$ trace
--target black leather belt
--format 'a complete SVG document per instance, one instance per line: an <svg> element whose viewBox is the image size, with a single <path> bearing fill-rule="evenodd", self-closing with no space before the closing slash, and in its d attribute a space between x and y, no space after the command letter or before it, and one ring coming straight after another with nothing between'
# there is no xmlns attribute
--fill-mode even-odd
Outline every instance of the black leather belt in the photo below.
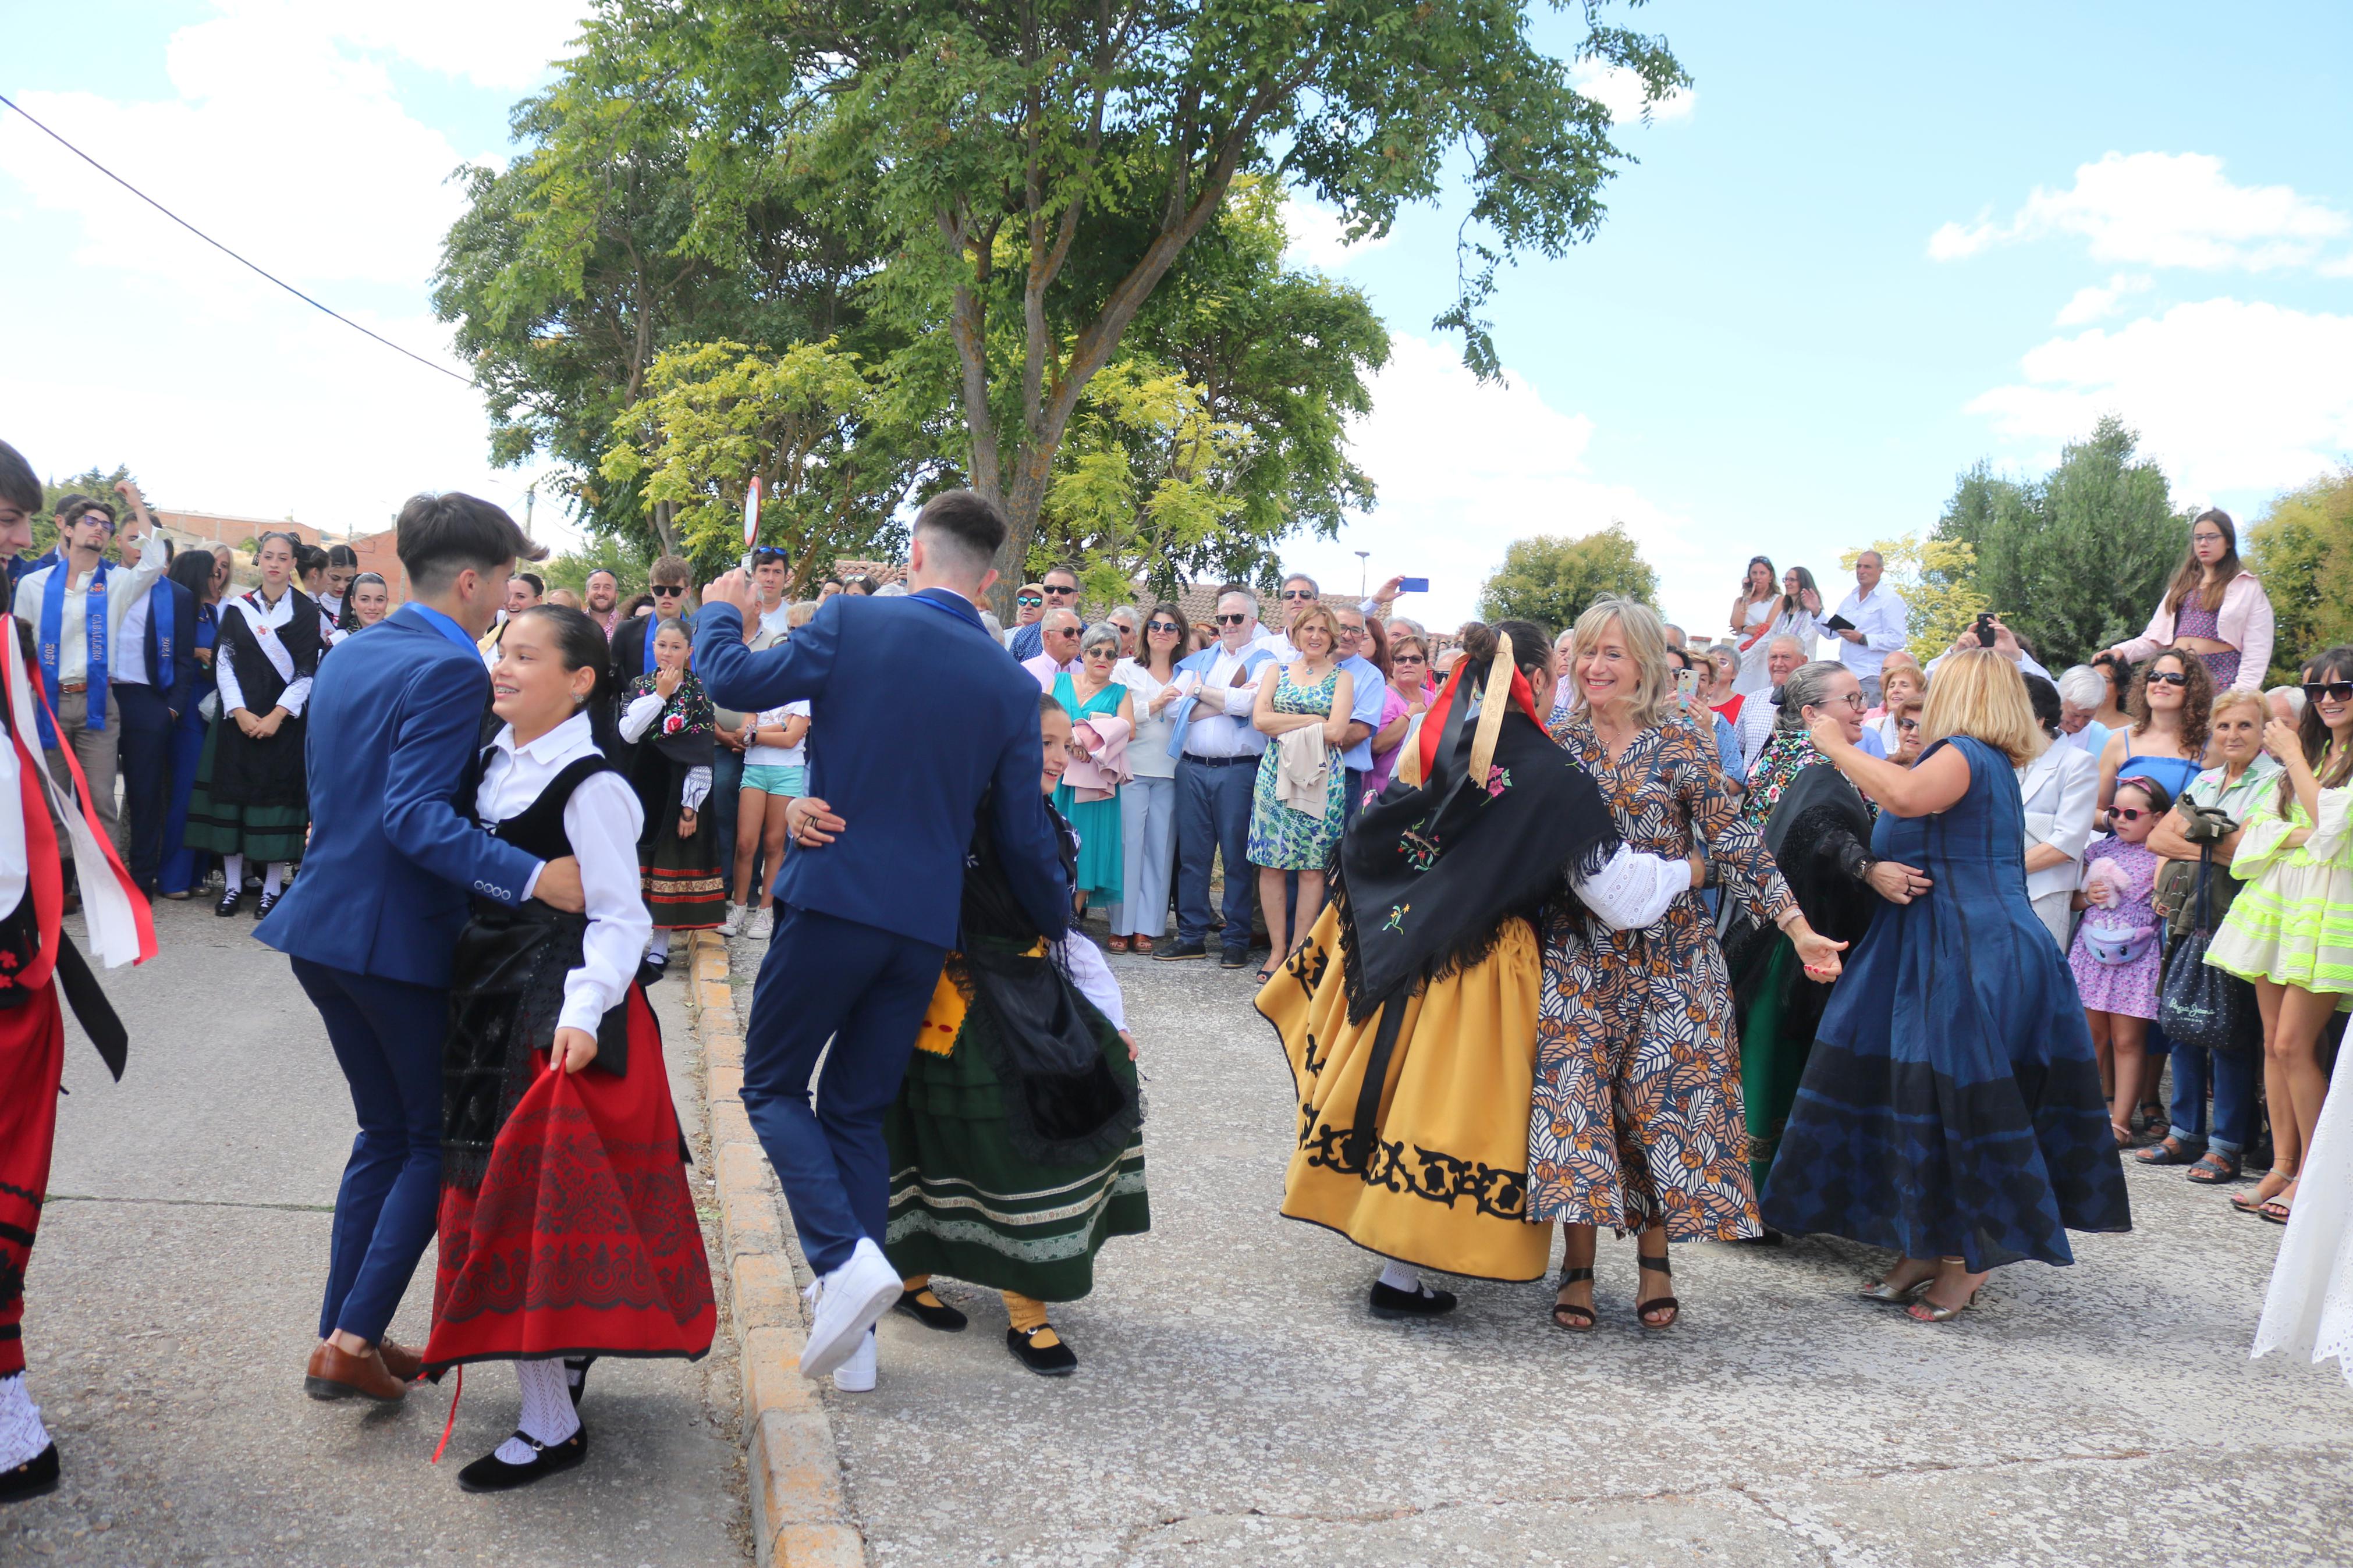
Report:
<svg viewBox="0 0 2353 1568"><path fill-rule="evenodd" d="M1258 755L1244 755L1222 758L1208 758L1187 753L1182 760L1194 765L1207 767L1222 767L1245 763L1254 765L1261 762Z"/></svg>

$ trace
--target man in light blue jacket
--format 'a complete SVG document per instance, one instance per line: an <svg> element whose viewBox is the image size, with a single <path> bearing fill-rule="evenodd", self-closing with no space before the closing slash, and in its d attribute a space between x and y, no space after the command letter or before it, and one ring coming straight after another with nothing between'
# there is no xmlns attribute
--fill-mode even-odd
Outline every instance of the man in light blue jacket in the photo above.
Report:
<svg viewBox="0 0 2353 1568"><path fill-rule="evenodd" d="M1250 721L1260 672L1274 657L1259 644L1256 595L1239 589L1220 595L1217 608L1219 644L1179 660L1176 670L1187 694L1171 706L1169 754L1176 759L1178 914L1177 939L1154 954L1160 961L1204 958L1209 919L1209 883L1212 860L1222 854L1225 868L1221 963L1228 970L1246 967L1251 928L1251 888L1256 880L1246 862L1246 846L1258 763L1268 740Z"/></svg>

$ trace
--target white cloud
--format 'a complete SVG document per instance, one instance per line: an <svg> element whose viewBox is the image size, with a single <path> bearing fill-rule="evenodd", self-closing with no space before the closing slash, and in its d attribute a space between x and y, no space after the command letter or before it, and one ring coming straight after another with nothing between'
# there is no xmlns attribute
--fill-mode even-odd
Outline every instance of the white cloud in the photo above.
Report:
<svg viewBox="0 0 2353 1568"><path fill-rule="evenodd" d="M1337 272L1354 258L1388 246L1391 236L1368 237L1351 242L1340 214L1293 195L1287 195L1280 213L1286 235L1286 259L1295 265L1303 265L1328 272Z"/></svg>
<svg viewBox="0 0 2353 1568"><path fill-rule="evenodd" d="M1588 59L1577 62L1571 71L1571 84L1577 92L1606 106L1618 124L1643 118L1645 84L1638 74L1627 67ZM1652 121L1688 119L1694 108L1694 95L1689 88L1678 88L1648 107Z"/></svg>
<svg viewBox="0 0 2353 1568"><path fill-rule="evenodd" d="M1309 571L1331 592L1354 593L1362 571L1374 584L1397 573L1430 578L1430 593L1401 601L1400 613L1447 627L1475 616L1478 593L1513 540L1538 533L1581 535L1622 521L1660 573L1668 604L1686 602L1676 593L1682 575L1698 565L1698 552L1685 539L1689 525L1627 487L1594 478L1584 458L1595 428L1588 417L1554 409L1528 382L1507 371L1502 384L1481 384L1444 344L1398 333L1388 366L1373 380L1373 411L1351 434L1353 455L1377 485L1378 507L1348 521L1335 540L1293 540L1282 550L1285 566Z"/></svg>
<svg viewBox="0 0 2353 1568"><path fill-rule="evenodd" d="M2326 242L2353 231L2353 217L2284 185L2235 185L2223 175L2221 159L2201 153L2110 153L2097 162L2078 166L2073 187L2058 193L2038 186L2009 222L1947 223L1930 237L1928 254L1937 260L1963 259L1993 247L2062 234L2084 239L2093 259L2113 265L2261 270L2307 265L2317 260Z"/></svg>
<svg viewBox="0 0 2353 1568"><path fill-rule="evenodd" d="M2022 357L2023 383L1992 389L1969 403L1968 411L1988 416L2002 436L2039 445L2033 456L2047 458L2060 443L2086 435L2103 413L2115 412L2141 433L2145 449L2161 460L2177 489L2195 494L2290 487L2353 458L2353 316L2304 312L2270 304L2224 298L2181 305L2111 331L2101 328L2044 342Z"/></svg>
<svg viewBox="0 0 2353 1568"><path fill-rule="evenodd" d="M519 510L530 474L490 469L480 394L391 353L270 285L155 213L14 115L0 115L0 205L20 210L10 295L43 305L12 319L14 358L42 372L0 389L0 430L49 475L127 462L161 503L187 509L299 520L335 532L379 529L415 490L465 488ZM201 229L395 342L450 368L448 328L431 319L426 296L441 235L463 204L448 175L462 162L501 151L461 147L404 106L386 65L391 57L456 74L503 99L539 74L575 31L573 4L509 3L468 7L430 0L396 7L216 0L213 16L175 31L162 47L173 94L159 101L118 101L85 92L26 93L29 111ZM564 531L544 506L536 518L543 537Z"/></svg>
<svg viewBox="0 0 2353 1568"><path fill-rule="evenodd" d="M2126 295L2143 292L2153 287L2153 279L2147 275L2120 273L2113 276L2105 287L2093 286L2079 289L2061 310L2055 320L2057 325L2079 325L2096 321L2116 313Z"/></svg>

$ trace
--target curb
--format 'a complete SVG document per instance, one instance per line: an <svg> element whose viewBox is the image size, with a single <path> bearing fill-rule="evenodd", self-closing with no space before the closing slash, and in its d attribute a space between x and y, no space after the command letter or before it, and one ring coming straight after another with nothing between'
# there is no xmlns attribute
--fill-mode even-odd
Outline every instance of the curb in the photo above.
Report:
<svg viewBox="0 0 2353 1568"><path fill-rule="evenodd" d="M801 1264L778 1186L741 1102L743 1042L737 1031L725 941L713 931L693 933L689 1004L703 1072L710 1144L720 1218L719 1265L727 1278L743 1373L745 1454L756 1562L763 1568L862 1568L866 1559L863 1538L846 1507L839 1450L815 1381L801 1377L797 1365L807 1331L796 1268Z"/></svg>

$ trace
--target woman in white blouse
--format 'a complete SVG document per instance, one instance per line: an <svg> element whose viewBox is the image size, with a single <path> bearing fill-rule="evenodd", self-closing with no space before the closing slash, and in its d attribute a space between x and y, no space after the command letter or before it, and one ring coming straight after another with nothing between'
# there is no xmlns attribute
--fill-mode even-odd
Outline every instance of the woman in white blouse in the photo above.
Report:
<svg viewBox="0 0 2353 1568"><path fill-rule="evenodd" d="M2077 747L2060 743L2062 710L2059 694L2051 681L2031 675L2024 679L2037 720L2054 742L2018 772L2024 816L2025 868L2030 902L2063 952L2072 942L2072 900L2082 880L2084 852L2092 838L2098 795L2098 765L2091 754Z"/></svg>
<svg viewBox="0 0 2353 1568"><path fill-rule="evenodd" d="M1169 602L1155 604L1143 620L1141 654L1116 665L1112 678L1131 692L1135 726L1126 752L1132 779L1120 790L1124 861L1123 897L1110 908L1110 952L1151 954L1155 942L1166 936L1170 882L1174 864L1175 760L1169 753L1171 706L1184 695L1176 683L1176 662L1183 657L1187 628L1180 610Z"/></svg>

